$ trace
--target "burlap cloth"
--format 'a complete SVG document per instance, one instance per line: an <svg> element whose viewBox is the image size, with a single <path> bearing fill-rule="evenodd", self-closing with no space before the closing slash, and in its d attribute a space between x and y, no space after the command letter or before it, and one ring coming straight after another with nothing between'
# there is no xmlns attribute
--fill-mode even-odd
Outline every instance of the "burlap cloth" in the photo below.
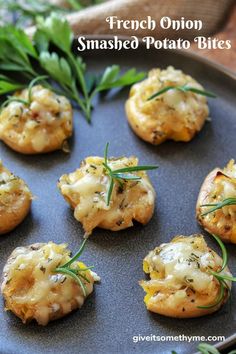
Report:
<svg viewBox="0 0 236 354"><path fill-rule="evenodd" d="M228 21L227 32L223 32L219 34L219 38L224 39L232 39L232 49L227 51L223 50L211 50L199 51L194 45L192 49L205 56L221 63L236 71L236 11L233 11L235 2L234 0L107 0L106 2L69 15L67 17L71 25L75 35L88 34L114 34L130 36L135 35L141 37L150 35L158 39L168 38L172 39L181 38L192 40L196 35L209 36L216 33L218 34ZM156 20L157 26L154 31L146 30L140 30L136 31L130 30L110 30L106 18L111 15L118 16L119 19L136 19L140 20L149 15ZM159 21L164 16L168 16L174 19L179 19L183 17L190 20L199 19L203 21L203 27L201 31L191 30L175 31L171 29L165 30L159 26ZM65 3L66 0L52 0L55 2ZM34 28L30 28L27 32L32 35ZM230 22L228 19L232 12Z"/></svg>

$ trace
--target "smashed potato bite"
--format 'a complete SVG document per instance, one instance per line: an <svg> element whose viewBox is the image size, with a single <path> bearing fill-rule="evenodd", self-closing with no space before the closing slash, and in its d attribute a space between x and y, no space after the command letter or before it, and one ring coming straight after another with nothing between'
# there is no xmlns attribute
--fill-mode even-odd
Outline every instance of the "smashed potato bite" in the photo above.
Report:
<svg viewBox="0 0 236 354"><path fill-rule="evenodd" d="M22 222L28 213L30 208L32 199L32 195L28 187L24 181L10 172L7 168L4 167L0 160L0 234L4 234L13 230L16 226Z"/></svg>
<svg viewBox="0 0 236 354"><path fill-rule="evenodd" d="M63 96L59 96L50 90L45 88L40 85L37 85L32 88L31 97L29 101L29 90L25 89L16 93L13 97L24 100L29 103L13 101L9 102L7 106L2 109L0 116L0 139L4 142L11 148L16 151L25 154L31 154L46 153L63 148L64 141L72 135L72 108L68 99Z"/></svg>
<svg viewBox="0 0 236 354"><path fill-rule="evenodd" d="M99 280L98 276L89 269L83 271L83 277L81 280L86 288L86 297L77 281L68 275L55 272L56 268L70 260L70 252L65 244L57 244L51 242L47 243L39 243L26 247L19 247L14 250L10 256L3 270L3 280L1 290L5 300L5 309L11 311L23 321L23 323L27 323L34 319L41 325L47 325L49 321L58 319L68 314L72 311L82 306L86 298L93 290L94 281ZM83 262L76 262L72 264L73 269L82 268L86 268Z"/></svg>
<svg viewBox="0 0 236 354"><path fill-rule="evenodd" d="M182 236L175 237L171 242L163 244L156 248L147 255L144 260L143 265L144 272L150 276L150 280L146 281L141 281L140 284L146 293L144 301L148 310L169 317L186 318L202 316L216 311L227 301L231 285L231 282L227 282L221 301L217 303L220 292L220 283L209 271L220 271L222 264L222 259L212 250L207 245L202 235L197 234L188 237ZM224 274L231 275L227 267L219 274ZM208 308L199 308L199 306L205 306Z"/></svg>
<svg viewBox="0 0 236 354"><path fill-rule="evenodd" d="M74 210L74 215L77 220L82 223L86 235L91 234L94 228L98 227L115 231L124 229L133 226L133 219L143 224L148 223L152 216L154 210L155 192L147 175L144 171L135 172L135 175L140 177L140 180L123 180L121 185L117 180L115 181L109 205L107 205L107 197L109 190L110 179L105 170L103 165L104 159L100 157L87 157L81 164L80 168L69 174L65 174L59 179L58 188L65 199L71 206ZM123 157L115 159L109 159L109 165L112 170L138 165L138 159L135 157Z"/></svg>
<svg viewBox="0 0 236 354"><path fill-rule="evenodd" d="M164 70L154 69L149 72L148 78L132 86L130 92L130 96L126 103L126 111L129 124L136 134L142 139L155 145L160 144L167 140L181 141L188 142L201 130L209 113L206 97L192 92L185 92L178 90L172 89L151 100L148 100L149 97L168 86L178 86L187 85L202 90L202 86L190 76L185 74L181 70L177 70L170 66Z"/></svg>
<svg viewBox="0 0 236 354"><path fill-rule="evenodd" d="M236 198L236 165L233 159L231 160L224 169L216 168L208 174L201 187L197 202L196 211L197 221L208 231L219 236L223 241L228 242L236 243L236 203L231 205L232 204L226 205L212 212L209 212L218 204L228 198Z"/></svg>

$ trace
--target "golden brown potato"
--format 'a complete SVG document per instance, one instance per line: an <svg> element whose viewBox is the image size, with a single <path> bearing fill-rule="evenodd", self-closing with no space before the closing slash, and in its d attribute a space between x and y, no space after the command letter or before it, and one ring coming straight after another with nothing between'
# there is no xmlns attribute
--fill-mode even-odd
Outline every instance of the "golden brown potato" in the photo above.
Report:
<svg viewBox="0 0 236 354"><path fill-rule="evenodd" d="M181 70L177 70L170 66L166 70L154 69L149 72L148 78L132 86L129 98L126 103L126 111L129 124L136 134L142 139L155 145L160 144L167 140L171 140L188 142L201 130L209 113L206 97L192 92L183 92L178 90L172 89L153 99L148 101L150 96L168 86L178 86L187 85L202 90L202 86L195 80L191 76L184 74Z"/></svg>
<svg viewBox="0 0 236 354"><path fill-rule="evenodd" d="M207 204L216 204L228 198L236 198L236 165L232 159L224 169L216 168L208 174L201 187L196 206L196 213L197 219L202 226L211 233L218 235L223 241L228 242L236 243L236 205L228 205L213 212L203 215L201 215L211 210L214 206L201 206Z"/></svg>
<svg viewBox="0 0 236 354"><path fill-rule="evenodd" d="M72 108L70 103L65 97L56 95L55 93L39 85L35 85L32 89L31 99L29 105L21 102L12 101L2 111L0 115L0 139L15 151L25 154L31 154L46 153L63 148L63 145L67 138L72 135ZM29 92L28 88L14 94L16 98L28 101Z"/></svg>
<svg viewBox="0 0 236 354"><path fill-rule="evenodd" d="M4 167L0 160L0 234L3 234L9 232L22 222L28 213L30 208L32 199L32 195L28 187L24 181L18 177L12 174L8 169Z"/></svg>
<svg viewBox="0 0 236 354"><path fill-rule="evenodd" d="M228 299L231 282L227 283L228 288L225 287L221 301L215 306L210 307L206 309L199 308L198 306L210 306L217 303L217 299L220 293L220 282L209 272L214 271L220 271L222 263L222 259L212 250L207 245L202 235L197 234L188 237L182 236L177 236L169 243L163 244L156 248L147 255L144 260L143 265L144 272L150 275L150 280L146 281L141 281L140 284L147 294L144 299L147 309L162 315L170 317L184 318L197 317L209 314L219 309ZM231 275L227 267L219 274L224 274Z"/></svg>
<svg viewBox="0 0 236 354"><path fill-rule="evenodd" d="M26 247L19 247L14 250L10 256L3 270L3 280L1 290L5 300L5 309L11 311L23 321L23 323L27 323L34 319L41 325L46 325L50 321L58 319L64 316L83 305L85 299L93 290L94 281L99 279L96 274L89 270L82 271L87 280L81 278L86 290L86 297L84 294L81 287L78 282L68 275L55 272L56 268L64 264L70 260L70 252L65 244L57 244L50 242L48 243L39 243ZM86 268L83 262L76 262L72 264L73 269Z"/></svg>
<svg viewBox="0 0 236 354"><path fill-rule="evenodd" d="M115 182L109 206L106 201L109 188L110 177L104 171L103 163L104 159L100 157L88 157L82 162L81 167L74 172L63 176L59 180L58 187L61 193L74 210L74 215L77 220L81 222L87 235L91 234L94 228L98 227L115 231L124 229L133 226L133 219L143 224L148 223L153 214L155 197L155 192L146 173L141 171L134 174L142 178L138 181L123 181L123 188L116 180ZM113 170L130 166L137 166L138 160L136 157L124 158L109 159L109 167Z"/></svg>

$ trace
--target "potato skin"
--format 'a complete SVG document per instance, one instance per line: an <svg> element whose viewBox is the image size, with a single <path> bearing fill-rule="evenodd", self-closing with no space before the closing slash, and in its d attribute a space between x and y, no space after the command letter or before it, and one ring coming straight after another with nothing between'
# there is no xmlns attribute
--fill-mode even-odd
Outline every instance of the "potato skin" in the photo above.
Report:
<svg viewBox="0 0 236 354"><path fill-rule="evenodd" d="M19 225L24 219L27 215L30 209L32 200L32 195L29 189L23 180L11 174L11 172L3 166L0 161L0 178L3 172L9 178L14 178L14 183L17 183L16 187L11 191L8 192L8 196L4 198L4 195L1 195L1 187L0 190L0 235L7 233L11 231Z"/></svg>
<svg viewBox="0 0 236 354"><path fill-rule="evenodd" d="M25 323L29 323L33 320L37 321L39 325L46 325L51 321L58 319L64 316L83 305L85 298L82 294L80 286L70 277L65 277L57 273L52 272L52 268L59 262L63 263L69 260L69 253L65 245L57 245L50 242L48 244L42 243L37 243L29 246L16 248L9 257L3 271L3 279L1 287L1 291L4 297L6 310L10 310ZM90 283L86 283L87 295L89 295L93 290L94 277L90 271L85 271L86 276ZM38 281L41 285L38 289L45 289L49 281L51 282L48 291L37 299L34 298L38 296L38 291L32 289ZM39 263L33 263L36 256L33 255L44 248L44 254L49 254L48 262L44 259L40 259ZM47 248L48 245L53 248L57 258L56 260L50 258L52 253ZM58 275L62 278L53 284L52 280L52 276L56 277ZM17 263L18 257L22 258L21 263ZM86 267L82 262L78 262L81 267ZM30 256L24 260L24 257Z"/></svg>
<svg viewBox="0 0 236 354"><path fill-rule="evenodd" d="M23 154L35 154L51 152L63 148L64 141L72 135L72 108L69 101L63 96L59 96L40 85L35 85L32 90L32 99L29 107L20 102L11 102L3 109L0 115L0 139L7 145L14 150ZM28 88L18 92L14 96L21 99L28 100Z"/></svg>
<svg viewBox="0 0 236 354"><path fill-rule="evenodd" d="M203 204L207 204L220 201L221 200L213 200L209 197L213 194L218 194L215 191L217 187L225 177L225 173L227 174L227 167L224 169L216 168L208 174L203 183L200 190L196 205L196 217L199 223L210 233L214 234L218 236L225 242L229 242L236 243L236 220L230 215L225 215L222 209L216 211L216 212L203 216L202 213L206 212L210 208L202 207ZM230 206L231 210L235 210L235 206ZM236 186L235 188L235 194L236 192ZM220 199L224 199L222 196ZM228 167L231 162L229 162Z"/></svg>
<svg viewBox="0 0 236 354"><path fill-rule="evenodd" d="M158 145L167 140L181 141L186 142L190 141L202 128L209 113L206 98L191 92L182 92L175 90L171 90L161 95L155 99L148 101L148 99L151 95L167 86L175 86L187 84L192 87L203 89L201 85L190 76L183 73L179 70L175 70L173 67L169 67L165 70L153 69L149 72L148 78L143 81L132 86L129 98L126 103L126 112L129 124L135 133L142 139L154 145Z"/></svg>
<svg viewBox="0 0 236 354"><path fill-rule="evenodd" d="M208 306L215 303L220 289L220 283L213 277L210 286L204 291L198 291L191 285L195 283L186 283L181 287L175 283L171 283L167 280L170 274L167 275L159 269L155 270L149 262L148 258L153 252L154 258L157 251L159 252L167 245L175 244L179 242L187 242L188 237L183 236L177 236L168 244L164 244L149 253L149 254L144 260L144 270L150 277L150 281L141 281L140 284L147 294L144 299L148 310L168 317L181 318L189 318L198 317L210 314L218 310L227 300L229 296L229 291L225 288L225 293L221 302L216 306L205 309L198 308L198 306ZM201 235L193 235L188 238L191 239L195 238L200 246L199 248L210 254L216 262L213 268L216 272L222 263L222 259L212 250L206 246L206 244L202 242L203 238ZM231 275L228 268L225 268L224 272ZM231 283L228 283L229 289L231 288ZM182 261L178 262L179 267ZM175 276L173 271L172 276L173 278Z"/></svg>
<svg viewBox="0 0 236 354"><path fill-rule="evenodd" d="M100 157L88 157L82 162L81 167L74 172L60 177L58 184L58 188L65 199L71 206L74 210L74 215L77 220L81 222L85 231L86 235L90 235L94 228L98 227L115 231L121 230L133 226L133 219L143 224L148 223L153 214L154 208L155 192L145 171L134 173L142 178L139 182L135 181L125 182L123 191L116 180L111 199L110 205L106 206L106 196L108 192L109 184L109 178L104 172L103 164L104 159ZM114 169L130 166L135 166L139 163L136 157L125 158L109 159L110 166Z"/></svg>

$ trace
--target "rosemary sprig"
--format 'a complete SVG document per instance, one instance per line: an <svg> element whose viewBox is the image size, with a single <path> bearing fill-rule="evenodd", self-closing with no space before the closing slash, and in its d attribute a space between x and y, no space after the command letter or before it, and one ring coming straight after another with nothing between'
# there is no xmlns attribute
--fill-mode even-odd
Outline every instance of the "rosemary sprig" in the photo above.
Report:
<svg viewBox="0 0 236 354"><path fill-rule="evenodd" d="M130 180L134 180L138 181L141 180L141 176L133 175L132 172L141 171L153 170L158 168L158 166L147 165L143 166L132 166L114 170L111 169L109 165L108 154L109 143L107 143L105 148L103 165L105 169L105 173L109 176L110 180L107 196L106 204L109 206L114 186L116 180L123 188L123 182L126 181Z"/></svg>
<svg viewBox="0 0 236 354"><path fill-rule="evenodd" d="M205 212L201 214L201 216L205 216L206 215L222 208L225 206L232 205L236 205L236 198L232 197L233 198L227 198L220 202L216 203L204 204L200 206L203 207L212 207L212 208Z"/></svg>
<svg viewBox="0 0 236 354"><path fill-rule="evenodd" d="M86 286L83 282L82 279L83 279L88 283L90 283L89 279L83 274L80 273L91 269L95 267L93 266L86 267L84 268L80 268L77 264L77 268L71 268L71 265L80 257L84 250L87 239L85 239L82 244L77 253L67 262L65 264L58 267L54 270L54 272L64 274L69 276L75 280L80 286L82 290L84 296L87 296L87 291Z"/></svg>
<svg viewBox="0 0 236 354"><path fill-rule="evenodd" d="M32 101L32 89L35 84L40 81L42 81L48 78L48 76L44 75L40 76L38 76L32 80L31 81L28 86L28 99L23 99L16 96L7 96L7 99L1 104L0 111L10 103L13 102L19 102L29 107Z"/></svg>
<svg viewBox="0 0 236 354"><path fill-rule="evenodd" d="M164 87L164 88L158 91L152 95L146 100L149 101L163 94L168 91L174 89L183 92L192 92L201 95L213 98L214 98L218 97L213 93L208 91L202 90L189 86L187 85L189 84L184 84L186 85L176 86L172 85Z"/></svg>
<svg viewBox="0 0 236 354"><path fill-rule="evenodd" d="M225 295L225 290L229 291L230 290L226 282L227 281L235 282L236 281L236 277L233 277L225 274L221 274L227 265L228 261L228 256L227 251L225 246L219 237L213 234L211 234L214 238L220 247L222 254L222 265L220 269L216 272L214 271L210 271L210 275L211 273L218 281L220 285L220 290L216 300L212 305L204 306L198 306L198 308L205 309L213 308L214 307L221 303Z"/></svg>

